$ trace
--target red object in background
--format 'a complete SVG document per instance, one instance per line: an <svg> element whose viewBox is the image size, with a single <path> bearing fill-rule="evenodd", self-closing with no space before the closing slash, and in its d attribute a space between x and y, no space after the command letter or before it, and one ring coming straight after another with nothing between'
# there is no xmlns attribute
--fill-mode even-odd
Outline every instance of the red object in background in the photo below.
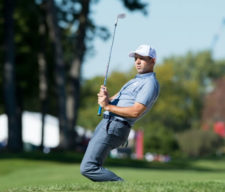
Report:
<svg viewBox="0 0 225 192"><path fill-rule="evenodd" d="M139 159L143 159L143 147L144 133L142 130L138 130L136 133L136 158Z"/></svg>
<svg viewBox="0 0 225 192"><path fill-rule="evenodd" d="M214 125L214 132L224 138L225 136L225 123L223 122L216 122Z"/></svg>

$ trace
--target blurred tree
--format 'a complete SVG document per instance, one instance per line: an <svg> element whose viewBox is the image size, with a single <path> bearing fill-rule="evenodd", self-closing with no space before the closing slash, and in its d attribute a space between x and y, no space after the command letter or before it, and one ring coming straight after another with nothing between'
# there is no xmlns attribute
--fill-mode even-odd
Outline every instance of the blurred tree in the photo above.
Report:
<svg viewBox="0 0 225 192"><path fill-rule="evenodd" d="M40 111L40 105L37 96L39 92L38 87L38 75L37 54L40 50L39 42L42 42L38 32L39 23L38 20L39 11L34 1L25 0L21 0L20 3L17 3L14 10L15 29L14 32L14 39L16 50L15 48L14 56L16 64L14 69L16 82L14 81L16 93L15 97L17 98L17 105L20 111L25 110ZM3 32L5 32L5 28L3 25L4 20L1 16L0 23L0 33L1 41L3 38ZM49 45L44 48L47 52L48 57L47 59L51 58L51 54L49 51ZM3 48L1 43L0 57L2 61L3 55ZM3 6L2 1L0 3L0 9ZM48 62L48 67L51 67L51 62ZM54 101L54 97L50 100L52 104ZM0 66L1 74L4 74L1 69L2 65ZM3 86L1 79L0 81L0 86ZM48 77L51 77L52 75L48 73ZM52 85L50 89L52 95ZM4 112L0 106L2 112ZM52 111L57 111L53 109ZM19 134L17 135L21 134L21 130ZM55 106L55 104L52 105ZM20 123L17 124L20 125Z"/></svg>
<svg viewBox="0 0 225 192"><path fill-rule="evenodd" d="M57 14L54 2L54 0L47 0L46 3L47 15L46 13L47 19L47 21L50 33L50 36L53 43L54 52L55 64L55 74L57 90L58 101L59 113L60 138L60 147L64 149L66 149L69 147L68 142L68 136L69 138L66 110L66 105L65 74L65 67L63 50L61 42L60 29L59 31L58 23Z"/></svg>
<svg viewBox="0 0 225 192"><path fill-rule="evenodd" d="M211 92L208 94L206 96L204 100L204 105L202 115L202 121L203 127L207 126L208 127L212 127L212 125L216 122L220 122L218 121L225 122L225 105L224 101L225 95L225 77L221 77L223 78L216 79L214 84L215 84L212 88Z"/></svg>
<svg viewBox="0 0 225 192"><path fill-rule="evenodd" d="M75 33L76 38L75 38L73 42L76 50L74 50L72 62L69 71L69 80L68 89L67 106L69 133L69 137L68 139L70 143L70 146L74 148L76 144L74 137L74 134L76 137L76 133L74 133L74 127L76 123L78 116L79 99L80 95L80 86L81 74L80 76L81 70L81 65L83 62L84 57L86 50L86 45L85 41L86 39L86 35L89 25L89 18L88 18L90 10L90 0L84 0L79 2L82 8L77 18L78 24L77 30Z"/></svg>
<svg viewBox="0 0 225 192"><path fill-rule="evenodd" d="M144 132L151 132L150 135L157 135L156 129L162 129L176 133L182 132L191 128L195 128L199 129L201 125L200 121L202 112L203 102L203 98L210 88L213 80L221 75L221 70L225 68L225 63L221 62L218 64L212 58L210 52L205 51L194 54L192 53L188 53L184 56L180 57L172 57L164 60L162 64L157 65L156 72L158 78L161 86L159 98L152 110L135 126L143 127L147 127L146 125L150 124L149 128ZM167 133L167 137L171 136L171 140L164 138L162 133L161 137L157 137L161 142L165 140L170 141L171 145L167 144L167 146L176 147L174 148L170 148L171 151L176 148L177 138L173 135ZM158 147L154 149L150 139L145 139L146 146L152 146L150 149L154 151L158 151ZM166 148L161 148L164 152ZM146 137L148 137L146 133Z"/></svg>
<svg viewBox="0 0 225 192"><path fill-rule="evenodd" d="M199 129L191 129L181 133L177 134L177 137L182 153L188 156L194 156L194 157L198 156L202 156L215 154L219 151L218 150L224 143L221 137L220 137L210 130L204 130L206 131Z"/></svg>
<svg viewBox="0 0 225 192"><path fill-rule="evenodd" d="M18 152L22 150L21 117L21 111L18 106L18 104L16 92L17 92L15 84L15 66L14 33L14 20L13 15L14 13L15 1L11 0L4 0L4 5L3 9L4 13L4 40L5 38L4 47L4 53L5 57L4 64L4 98L5 108L8 119L8 150Z"/></svg>
<svg viewBox="0 0 225 192"><path fill-rule="evenodd" d="M153 121L153 122L146 124L144 128L144 145L145 153L148 152L152 152L160 154L171 154L169 155L176 153L179 149L179 148L174 132L166 127L161 122L157 121Z"/></svg>
<svg viewBox="0 0 225 192"><path fill-rule="evenodd" d="M39 45L40 39L38 33L39 22L38 21L38 12L37 7L34 2L26 0L21 0L20 3L17 3L15 9L15 33L14 37L15 41L15 59L18 64L16 66L16 78L17 76L16 87L21 91L22 105L23 103L22 110L28 110L32 109L33 111L37 111L40 107L37 96L39 92L38 85L38 74L37 53L39 50Z"/></svg>
<svg viewBox="0 0 225 192"><path fill-rule="evenodd" d="M44 145L45 121L45 116L47 112L47 107L48 101L47 103L48 95L48 87L47 68L46 52L47 38L46 40L47 32L47 23L45 17L46 19L46 10L45 5L46 7L46 2L43 1L43 2L40 6L39 28L39 35L41 40L40 43L40 47L37 58L38 56L39 75L39 96L41 104L40 108L41 112L41 123L42 121L41 128L41 143L40 147L42 151L44 149Z"/></svg>
<svg viewBox="0 0 225 192"><path fill-rule="evenodd" d="M179 114L182 116L173 115L169 115L169 118L177 118L177 121L172 120L172 122L176 122L181 121L181 124L173 127L176 130L182 130L186 128L189 128L197 123L201 117L201 111L203 104L203 98L211 84L213 79L218 78L221 74L215 65L216 64L211 55L209 51L205 51L194 54L188 53L182 57L172 57L164 61L164 65L169 65L165 71L166 75L160 72L161 68L165 68L165 66L159 67L158 75L161 86L162 85L161 89L160 100L159 105L165 101L169 99L170 101L167 101L167 113L175 107L174 112ZM166 89L170 89L171 93L169 93L174 95L168 98L163 92L167 90ZM163 81L162 77L168 76L168 71L172 71L169 79ZM175 99L176 97L181 99L175 100L171 103L171 98ZM225 65L220 64L222 65L218 66L222 70Z"/></svg>
<svg viewBox="0 0 225 192"><path fill-rule="evenodd" d="M195 104L194 106L193 100L196 96L196 94L198 87L193 80L189 81L176 81L175 76L176 74L174 68L174 62L166 60L162 65L158 65L155 70L160 84L160 94L158 99L156 103L153 108L153 111L150 111L149 115L146 115L141 121L137 123L137 126L142 126L149 123L156 121L160 121L164 127L173 131L181 131L190 127L191 125L191 118L194 114Z"/></svg>
<svg viewBox="0 0 225 192"><path fill-rule="evenodd" d="M1 37L3 37L3 30L1 30L2 27L0 28L0 59L1 63L4 63L3 54L2 55L4 48L4 38L2 38ZM0 88L0 114L2 114L4 112L3 107L3 88ZM0 26L2 26L4 25L3 8L3 3L0 3ZM0 75L0 87L2 87L3 83L3 75ZM3 74L3 64L0 64L0 74Z"/></svg>

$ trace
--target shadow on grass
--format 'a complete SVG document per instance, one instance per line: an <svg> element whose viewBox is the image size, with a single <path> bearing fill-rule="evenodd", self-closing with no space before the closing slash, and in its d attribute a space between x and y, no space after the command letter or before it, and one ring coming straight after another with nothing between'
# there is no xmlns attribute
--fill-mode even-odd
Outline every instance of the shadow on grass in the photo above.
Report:
<svg viewBox="0 0 225 192"><path fill-rule="evenodd" d="M125 167L143 169L148 169L171 170L191 170L200 171L221 172L225 172L224 168L220 169L210 168L202 166L198 166L194 165L194 162L200 160L211 160L209 161L225 160L225 158L223 157L208 157L210 158L199 159L195 159L179 158L173 159L169 162L165 163L159 162L148 162L144 160L122 159L116 159L108 158L105 163L104 165L106 166L117 167ZM31 160L46 161L58 162L67 163L80 163L82 159L83 155L83 154L79 153L69 152L52 152L48 154L45 154L41 152L36 151L36 152L11 153L7 152L0 152L0 160L3 159L16 159L14 158L21 159Z"/></svg>

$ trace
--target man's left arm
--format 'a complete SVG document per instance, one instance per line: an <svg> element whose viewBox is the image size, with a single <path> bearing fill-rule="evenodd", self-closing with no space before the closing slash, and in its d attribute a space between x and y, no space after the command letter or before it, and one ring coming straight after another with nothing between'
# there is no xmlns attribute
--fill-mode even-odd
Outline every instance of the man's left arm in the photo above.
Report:
<svg viewBox="0 0 225 192"><path fill-rule="evenodd" d="M136 118L140 116L146 109L146 107L145 105L138 102L135 102L133 106L125 107L121 107L109 104L109 100L108 95L107 88L103 86L101 86L100 91L98 94L98 104L105 110L116 114L125 117L132 118Z"/></svg>
<svg viewBox="0 0 225 192"><path fill-rule="evenodd" d="M140 116L146 109L146 106L140 103L136 102L135 103L133 106L127 107L120 107L113 105L108 104L104 105L104 103L99 103L100 105L103 104L103 106L101 106L105 109L104 110L111 112L124 117L131 118L136 118Z"/></svg>

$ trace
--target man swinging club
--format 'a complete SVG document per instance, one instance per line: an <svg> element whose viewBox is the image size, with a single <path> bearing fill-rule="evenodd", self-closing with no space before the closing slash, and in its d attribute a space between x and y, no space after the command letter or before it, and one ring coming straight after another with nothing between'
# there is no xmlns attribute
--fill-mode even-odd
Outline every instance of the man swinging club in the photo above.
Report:
<svg viewBox="0 0 225 192"><path fill-rule="evenodd" d="M149 45L140 45L135 51L130 53L129 56L135 58L135 66L138 74L132 79L125 84L117 94L109 98L106 87L102 85L98 94L98 103L105 111L103 115L103 118L96 128L93 136L89 143L81 164L80 169L82 174L93 181L122 181L124 180L114 173L102 166L105 159L111 150L118 147L126 142L131 128L138 119L139 119L151 109L159 94L159 85L154 72L153 71L156 60L156 50Z"/></svg>

